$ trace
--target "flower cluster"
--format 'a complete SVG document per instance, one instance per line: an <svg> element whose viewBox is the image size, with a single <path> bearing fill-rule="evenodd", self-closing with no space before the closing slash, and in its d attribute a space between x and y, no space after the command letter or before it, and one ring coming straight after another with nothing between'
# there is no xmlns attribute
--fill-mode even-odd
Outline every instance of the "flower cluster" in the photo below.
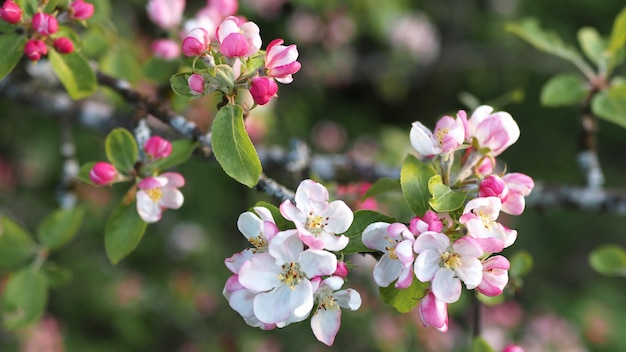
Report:
<svg viewBox="0 0 626 352"><path fill-rule="evenodd" d="M445 332L448 327L447 304L456 302L460 298L463 282L468 290L474 289L487 296L496 296L501 294L508 281L509 262L503 255L493 255L512 245L518 233L497 221L501 212L513 215L521 215L525 206L525 197L529 195L534 185L533 180L524 174L516 173L497 174L495 157L519 139L520 131L510 114L503 112L494 112L491 106L479 106L468 119L465 111L459 111L456 117L444 116L438 121L433 133L419 122L415 122L410 133L410 140L415 149L434 164L443 187L464 197L462 202L456 205L454 211L436 212L436 207L412 219L409 224L377 222L369 225L362 234L363 243L369 248L381 251L383 255L375 267L373 275L376 283L383 288L394 282L395 289L409 288L415 278L422 282L430 282L429 287L419 304L419 312L424 324ZM463 156L455 163L456 152Z"/></svg>
<svg viewBox="0 0 626 352"><path fill-rule="evenodd" d="M226 259L225 264L233 274L227 281L223 293L232 308L240 314L249 325L263 329L281 328L292 323L303 321L313 312L310 323L315 337L327 345L332 345L340 326L341 308L356 310L362 305L359 293L352 289L341 289L348 272L347 266L332 252L344 249L348 243L348 238L341 234L349 228L353 219L353 213L344 202L338 200L328 203L328 190L322 185L310 180L304 180L296 190L295 205L288 200L280 206L281 215L295 224L295 228L280 231L270 211L264 207L255 207L254 211L241 214L237 224L240 231L253 246Z"/></svg>
<svg viewBox="0 0 626 352"><path fill-rule="evenodd" d="M134 170L124 173L120 172L113 164L106 162L95 162L89 173L89 178L94 184L102 186L137 178L136 206L138 214L144 222L153 223L159 221L164 209L177 209L181 207L185 198L178 188L184 186L185 180L181 174L173 172L167 172L157 175L152 171L151 164L169 157L172 151L172 143L158 136L152 136L144 142L143 149L146 158L139 171ZM144 178L142 174L147 174Z"/></svg>
<svg viewBox="0 0 626 352"><path fill-rule="evenodd" d="M58 34L59 26L59 22L58 18L66 18L77 21L84 21L91 17L94 12L94 8L93 4L80 0L76 0L72 1L67 9L63 12L46 13L42 11L37 12L30 18L25 18L21 7L15 2L11 0L6 0L0 9L0 18L7 23L14 25L21 25L27 33L28 39L24 47L24 54L32 61L38 61L42 56L47 55L49 47L53 48L58 52L62 54L68 54L74 52L74 43L67 37Z"/></svg>

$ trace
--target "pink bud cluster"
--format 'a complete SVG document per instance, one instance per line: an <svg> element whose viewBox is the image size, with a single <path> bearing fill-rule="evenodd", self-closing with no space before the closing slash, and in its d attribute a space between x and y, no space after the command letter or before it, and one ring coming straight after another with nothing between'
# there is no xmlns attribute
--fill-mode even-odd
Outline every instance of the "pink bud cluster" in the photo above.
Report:
<svg viewBox="0 0 626 352"><path fill-rule="evenodd" d="M151 176L140 178L137 184L138 190L136 194L136 207L139 215L145 222L152 223L160 220L163 211L168 208L173 209L177 209L181 207L184 201L183 194L177 189L185 185L185 179L181 174L172 172L167 172L159 175ZM90 180L95 184L101 186L110 185L114 183L128 180L134 175L123 175L111 163L105 162L97 162L90 171L89 176ZM172 144L168 141L158 136L152 136L143 144L143 150L146 158L145 163L148 167L153 162L169 157L172 151Z"/></svg>
<svg viewBox="0 0 626 352"><path fill-rule="evenodd" d="M310 180L304 180L296 190L295 204L288 200L281 205L280 210L283 217L293 222L296 227L280 231L269 209L255 206L254 211L241 214L237 224L240 231L252 246L226 259L225 264L233 274L227 281L223 293L232 308L240 314L248 324L265 330L284 327L290 324L305 320L313 312L310 321L311 329L318 340L328 345L332 345L340 326L341 308L356 310L362 305L359 293L353 289L341 289L349 270L345 262L339 261L333 251L341 251L348 243L348 238L341 234L349 228L353 220L353 213L345 203L339 200L328 202L328 190L322 185Z"/></svg>
<svg viewBox="0 0 626 352"><path fill-rule="evenodd" d="M74 44L69 38L58 35L59 24L56 12L52 14L41 12L36 13L30 18L24 18L24 13L18 4L11 0L6 0L0 9L0 18L4 21L10 24L21 24L24 28L29 37L24 47L24 54L32 61L38 61L43 56L47 55L49 46L51 46L58 52L62 54L68 54L74 52ZM73 0L67 10L68 18L72 20L83 21L91 17L94 12L94 8L93 4L88 3L83 0Z"/></svg>
<svg viewBox="0 0 626 352"><path fill-rule="evenodd" d="M447 305L456 302L461 294L463 283L468 290L474 289L487 296L501 295L508 282L509 260L497 253L512 245L517 237L517 232L497 221L501 212L519 216L525 208L525 197L529 195L535 185L531 177L520 173L496 174L496 157L519 138L519 127L507 112L494 112L490 106L479 106L468 119L465 111L459 111L456 117L444 116L437 123L433 133L419 122L414 122L410 135L411 142L416 151L437 165L442 180L453 191L465 191L467 195L465 202L460 205L463 212L438 213L429 209L424 215L412 219L408 227L404 224L379 222L371 224L363 231L362 240L367 247L384 253L374 269L374 281L383 288L393 283L396 289L408 288L414 279L431 284L419 304L419 313L425 325L444 331L448 329ZM454 165L456 152L462 156Z"/></svg>

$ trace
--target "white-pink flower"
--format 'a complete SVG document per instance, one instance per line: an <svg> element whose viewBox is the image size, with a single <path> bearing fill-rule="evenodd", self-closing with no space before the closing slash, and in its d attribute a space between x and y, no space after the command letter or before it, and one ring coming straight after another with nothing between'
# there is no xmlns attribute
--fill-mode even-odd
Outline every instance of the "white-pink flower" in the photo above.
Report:
<svg viewBox="0 0 626 352"><path fill-rule="evenodd" d="M446 235L436 232L424 232L415 239L414 250L418 254L414 267L416 277L423 282L432 281L432 291L436 298L446 303L453 303L459 299L461 292L461 280L465 283L467 289L472 289L478 286L482 279L482 266L479 258L483 253L481 247L473 238L466 236L457 240L451 244L449 239Z"/></svg>
<svg viewBox="0 0 626 352"><path fill-rule="evenodd" d="M185 185L185 181L182 175L177 173L169 172L156 177L149 177L145 178L137 184L139 190L136 195L136 205L138 213L143 220L149 223L152 223L160 220L163 209L168 208L173 209L177 209L181 207L184 200L184 195L177 189Z"/></svg>
<svg viewBox="0 0 626 352"><path fill-rule="evenodd" d="M202 55L204 53L209 49L210 42L209 33L208 31L202 28L193 28L183 40L182 44L182 48L183 54L190 57Z"/></svg>
<svg viewBox="0 0 626 352"><path fill-rule="evenodd" d="M187 80L189 89L193 95L200 95L204 94L205 90L205 80L203 76L199 74L195 73L194 73L189 76Z"/></svg>
<svg viewBox="0 0 626 352"><path fill-rule="evenodd" d="M534 187L534 182L532 178L522 173L510 173L503 176L502 179L506 184L509 191L508 197L503 201L502 210L504 212L513 215L519 215L524 211L525 205L525 199L531 192Z"/></svg>
<svg viewBox="0 0 626 352"><path fill-rule="evenodd" d="M465 128L462 118L458 116L455 118L445 115L437 123L434 132L432 132L420 122L413 122L410 134L410 142L417 152L425 156L430 156L442 154L448 154L458 149L463 143L465 139Z"/></svg>
<svg viewBox="0 0 626 352"><path fill-rule="evenodd" d="M254 314L253 304L257 293L251 291L247 289L239 282L239 278L237 274L235 274L228 278L222 293L229 302L230 307L242 316L247 324L254 327L259 327L264 330L270 330L275 328L277 324L266 324L260 321Z"/></svg>
<svg viewBox="0 0 626 352"><path fill-rule="evenodd" d="M443 224L436 213L429 209L421 218L417 216L411 219L409 227L410 232L416 236L424 232L428 231L441 232L443 228Z"/></svg>
<svg viewBox="0 0 626 352"><path fill-rule="evenodd" d="M299 238L296 230L288 230L277 233L269 245L267 252L260 253L253 255L251 259L245 262L239 270L239 281L241 285L252 292L257 293L253 300L254 317L266 324L276 324L280 327L284 326L291 322L301 321L308 316L313 306L313 288L310 279L319 276L330 275L335 271L337 264L336 256L328 251L311 249L304 250L304 245Z"/></svg>
<svg viewBox="0 0 626 352"><path fill-rule="evenodd" d="M425 326L427 327L431 326L442 332L446 332L448 329L448 320L447 303L439 299L429 290L421 300L418 308L420 317Z"/></svg>
<svg viewBox="0 0 626 352"><path fill-rule="evenodd" d="M485 105L481 105L472 114L468 122L468 127L469 137L475 138L480 148L489 148L494 156L501 154L504 150L517 141L520 135L520 131L518 125L509 113L505 112L493 112L493 107Z"/></svg>
<svg viewBox="0 0 626 352"><path fill-rule="evenodd" d="M252 212L245 212L240 215L237 222L238 229L255 248L255 252L261 252L266 251L269 244L274 237L279 231L278 227L275 223L270 211L264 207L253 207L256 214Z"/></svg>
<svg viewBox="0 0 626 352"><path fill-rule="evenodd" d="M220 52L227 57L249 57L258 51L262 44L259 27L253 22L247 22L240 24L240 19L233 16L228 16L217 28L216 33L216 37L220 44Z"/></svg>
<svg viewBox="0 0 626 352"><path fill-rule="evenodd" d="M481 197L470 200L466 205L463 214L458 221L467 227L469 235L476 239L480 244L484 251L493 253L503 251L501 250L513 244L517 236L517 232L506 227L496 221L502 208L502 203L499 197Z"/></svg>
<svg viewBox="0 0 626 352"><path fill-rule="evenodd" d="M173 29L179 25L181 21L185 7L185 0L150 0L146 6L148 16L153 23L164 29Z"/></svg>
<svg viewBox="0 0 626 352"><path fill-rule="evenodd" d="M329 346L333 344L340 327L341 321L341 308L346 308L354 311L360 307L362 302L359 293L353 289L340 290L344 282L343 278L336 276L330 276L322 281L319 277L313 279L314 295L318 305L311 319L311 329L318 340Z"/></svg>
<svg viewBox="0 0 626 352"><path fill-rule="evenodd" d="M387 287L395 280L397 280L395 287L401 289L409 287L412 283L413 277L413 263L414 259L413 246L415 240L414 236L404 224L398 223L391 224L383 222L376 222L367 226L363 232L362 236L362 240L366 247L381 251L383 255L374 267L373 276L376 283L381 287Z"/></svg>
<svg viewBox="0 0 626 352"><path fill-rule="evenodd" d="M266 72L268 76L273 77L279 82L285 84L291 83L293 79L292 75L298 72L301 68L301 64L297 60L299 54L295 43L288 46L281 45L284 43L284 39L276 39L271 41L267 47L265 60Z"/></svg>
<svg viewBox="0 0 626 352"><path fill-rule="evenodd" d="M352 223L354 216L351 210L343 201L339 200L328 203L329 194L325 186L311 180L303 180L297 188L295 196L295 205L289 200L284 201L280 206L281 213L286 219L294 222L302 241L312 249L326 249L332 251L340 251L347 246L349 240L345 235L336 236L346 231Z"/></svg>
<svg viewBox="0 0 626 352"><path fill-rule="evenodd" d="M498 255L489 258L482 263L483 271L482 281L476 288L479 292L487 296L493 297L501 294L508 281L508 271L510 267L510 263L505 257Z"/></svg>

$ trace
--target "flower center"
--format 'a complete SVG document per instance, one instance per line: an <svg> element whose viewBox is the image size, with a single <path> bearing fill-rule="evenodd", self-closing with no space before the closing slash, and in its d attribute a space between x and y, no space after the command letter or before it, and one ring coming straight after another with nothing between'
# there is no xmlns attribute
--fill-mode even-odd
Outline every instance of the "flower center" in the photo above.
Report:
<svg viewBox="0 0 626 352"><path fill-rule="evenodd" d="M157 202L162 198L162 190L160 187L157 187L153 188L145 190L146 193L152 201L156 203Z"/></svg>
<svg viewBox="0 0 626 352"><path fill-rule="evenodd" d="M311 211L308 216L305 223L305 228L310 232L315 235L319 235L324 229L325 226L327 225L328 217L317 216Z"/></svg>
<svg viewBox="0 0 626 352"><path fill-rule="evenodd" d="M251 237L248 241L257 249L263 249L267 248L268 244L266 239L262 232L256 237L252 238Z"/></svg>
<svg viewBox="0 0 626 352"><path fill-rule="evenodd" d="M443 128L436 131L435 135L441 146L443 144L445 136L449 133L449 129L447 128Z"/></svg>
<svg viewBox="0 0 626 352"><path fill-rule="evenodd" d="M335 299L333 293L330 289L323 289L321 293L319 293L317 297L318 301L318 306L317 310L315 313L316 315L318 311L322 309L327 310L335 310L340 309L340 308Z"/></svg>
<svg viewBox="0 0 626 352"><path fill-rule="evenodd" d="M444 252L441 256L441 258L443 266L449 269L454 269L460 266L461 265L461 261L460 257L457 253L451 252Z"/></svg>
<svg viewBox="0 0 626 352"><path fill-rule="evenodd" d="M278 279L283 283L289 286L293 291L295 288L295 286L299 284L305 276L300 270L300 264L292 262L290 263L286 263L282 265L282 269L283 269L282 273L278 275Z"/></svg>

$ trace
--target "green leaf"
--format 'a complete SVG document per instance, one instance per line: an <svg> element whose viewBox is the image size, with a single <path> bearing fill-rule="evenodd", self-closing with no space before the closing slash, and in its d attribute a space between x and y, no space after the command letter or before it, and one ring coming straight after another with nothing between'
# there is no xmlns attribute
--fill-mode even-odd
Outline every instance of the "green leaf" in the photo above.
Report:
<svg viewBox="0 0 626 352"><path fill-rule="evenodd" d="M72 272L68 269L51 262L47 262L42 265L42 269L47 279L48 285L53 288L62 286L71 281L73 276Z"/></svg>
<svg viewBox="0 0 626 352"><path fill-rule="evenodd" d="M20 226L7 217L0 217L0 269L12 269L24 263L33 256L35 249L34 243L30 234Z"/></svg>
<svg viewBox="0 0 626 352"><path fill-rule="evenodd" d="M604 275L611 276L622 276L626 277L626 252L623 247L613 244L606 244L596 249L590 254L589 263L594 270Z"/></svg>
<svg viewBox="0 0 626 352"><path fill-rule="evenodd" d="M509 273L511 277L516 277L520 278L525 276L532 270L533 264L533 260L532 255L528 252L524 250L518 251L510 257L510 268Z"/></svg>
<svg viewBox="0 0 626 352"><path fill-rule="evenodd" d="M70 210L59 210L45 218L38 228L37 236L41 244L51 250L57 249L63 246L75 236L81 225L85 212L83 208L78 207Z"/></svg>
<svg viewBox="0 0 626 352"><path fill-rule="evenodd" d="M495 352L494 350L483 338L479 337L475 337L473 340L472 345L471 352Z"/></svg>
<svg viewBox="0 0 626 352"><path fill-rule="evenodd" d="M94 166L97 162L89 162L82 165L76 177L81 181L90 185L95 185L91 180L89 176L90 173Z"/></svg>
<svg viewBox="0 0 626 352"><path fill-rule="evenodd" d="M127 174L131 173L138 158L138 146L132 134L127 130L123 128L115 128L107 137L105 143L105 149L108 160L114 165L119 172Z"/></svg>
<svg viewBox="0 0 626 352"><path fill-rule="evenodd" d="M431 197L428 186L428 183L431 177L435 176L435 170L431 167L421 162L414 155L407 155L401 168L401 175L400 179L402 191L405 199L411 209L416 215L421 216L428 210L430 209L429 200Z"/></svg>
<svg viewBox="0 0 626 352"><path fill-rule="evenodd" d="M168 61L157 58L152 58L143 64L142 74L149 80L153 82L158 84L162 84L167 83L172 75L176 74L179 66L179 62L177 60L173 61Z"/></svg>
<svg viewBox="0 0 626 352"><path fill-rule="evenodd" d="M547 82L544 85L541 92L541 103L546 106L562 106L579 104L583 102L589 91L585 81L579 76L572 74L560 74L553 77Z"/></svg>
<svg viewBox="0 0 626 352"><path fill-rule="evenodd" d="M23 14L27 17L32 17L38 10L39 3L38 0L17 0L15 1L25 13Z"/></svg>
<svg viewBox="0 0 626 352"><path fill-rule="evenodd" d="M193 152L198 143L187 139L183 139L172 142L172 152L168 157L161 159L152 162L150 166L155 169L165 170L181 164L185 162L192 156Z"/></svg>
<svg viewBox="0 0 626 352"><path fill-rule="evenodd" d="M191 73L178 73L174 75L170 78L170 84L172 89L175 93L179 95L190 99L194 99L204 96L197 94L193 93L189 87L188 83L188 79Z"/></svg>
<svg viewBox="0 0 626 352"><path fill-rule="evenodd" d="M270 212L279 230L283 231L285 230L292 229L296 226L292 222L284 218L280 212L279 208L269 203L262 201L260 201L255 204L253 208L249 209L249 211L254 212L254 207L262 207L267 208Z"/></svg>
<svg viewBox="0 0 626 352"><path fill-rule="evenodd" d="M9 33L0 35L0 52L0 81L13 70L24 54L23 50L26 40L25 36Z"/></svg>
<svg viewBox="0 0 626 352"><path fill-rule="evenodd" d="M105 52L104 56L100 59L100 70L115 77L122 78L134 84L140 78L141 69L134 50L125 40L121 42L117 42Z"/></svg>
<svg viewBox="0 0 626 352"><path fill-rule="evenodd" d="M138 245L146 230L147 223L140 218L136 209L135 202L133 202L128 205L120 204L112 213L108 219L105 228L105 248L107 255L112 263L116 264L122 259L131 253Z"/></svg>
<svg viewBox="0 0 626 352"><path fill-rule="evenodd" d="M412 285L405 289L398 289L394 287L395 282L386 287L379 288L380 295L382 300L396 309L399 313L409 313L419 302L419 300L423 298L428 287L429 287L429 283L420 282L419 280L413 279Z"/></svg>
<svg viewBox="0 0 626 352"><path fill-rule="evenodd" d="M574 48L565 44L559 36L554 32L543 30L536 19L529 18L523 20L518 23L509 23L506 27L507 30L513 33L538 49L578 65L585 62L584 60L578 51Z"/></svg>
<svg viewBox="0 0 626 352"><path fill-rule="evenodd" d="M429 201L429 205L437 212L450 212L462 207L468 192L452 190L449 186L443 184L441 175L435 175L428 180L428 188L432 197Z"/></svg>
<svg viewBox="0 0 626 352"><path fill-rule="evenodd" d="M626 43L626 6L620 12L615 19L610 37L607 52L612 55L622 48L623 48Z"/></svg>
<svg viewBox="0 0 626 352"><path fill-rule="evenodd" d="M380 178L370 187L362 197L362 199L366 199L372 197L391 191L399 190L401 189L401 185L399 180L390 178Z"/></svg>
<svg viewBox="0 0 626 352"><path fill-rule="evenodd" d="M619 84L616 84L605 90L603 90L596 94L592 99L592 111L599 117L619 125L620 126L626 128L626 83Z"/></svg>
<svg viewBox="0 0 626 352"><path fill-rule="evenodd" d="M239 182L251 188L256 185L262 170L261 164L255 149L245 129L243 121L243 112L241 107L237 105L227 105L219 110L214 120L212 128L212 144L214 153L217 160L227 175Z"/></svg>
<svg viewBox="0 0 626 352"><path fill-rule="evenodd" d="M369 225L375 222L384 222L391 223L395 222L395 219L386 215L370 210L360 210L355 212L354 213L354 220L349 228L343 235L347 236L350 240L347 246L341 252L345 254L371 252L376 252L376 251L365 246L362 241L362 234L364 229Z"/></svg>
<svg viewBox="0 0 626 352"><path fill-rule="evenodd" d="M48 285L45 274L36 268L26 267L14 273L7 282L3 296L3 310L4 326L9 330L19 329L25 327L41 318L47 303Z"/></svg>
<svg viewBox="0 0 626 352"><path fill-rule="evenodd" d="M605 56L606 41L602 38L595 28L589 27L583 27L578 31L577 36L580 46L587 57L599 67L606 68L607 62L607 56Z"/></svg>
<svg viewBox="0 0 626 352"><path fill-rule="evenodd" d="M87 59L83 55L76 51L69 54L60 54L53 50L49 50L48 55L53 69L63 85L72 99L80 99L89 96L95 92L97 88L97 82L95 74L89 64Z"/></svg>

